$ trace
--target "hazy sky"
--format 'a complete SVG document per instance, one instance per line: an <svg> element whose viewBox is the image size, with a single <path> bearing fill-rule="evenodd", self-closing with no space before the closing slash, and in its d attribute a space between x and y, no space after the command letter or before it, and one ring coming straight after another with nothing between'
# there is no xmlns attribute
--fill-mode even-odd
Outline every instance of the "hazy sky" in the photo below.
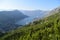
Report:
<svg viewBox="0 0 60 40"><path fill-rule="evenodd" d="M39 10L37 9L46 10L50 10L59 6L60 6L60 0L0 0L0 10L10 10L14 9L25 10Z"/></svg>

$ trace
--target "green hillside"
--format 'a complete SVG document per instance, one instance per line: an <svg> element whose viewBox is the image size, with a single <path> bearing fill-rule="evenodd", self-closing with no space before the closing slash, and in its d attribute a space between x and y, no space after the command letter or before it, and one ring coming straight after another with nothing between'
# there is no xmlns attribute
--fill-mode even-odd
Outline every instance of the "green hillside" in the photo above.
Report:
<svg viewBox="0 0 60 40"><path fill-rule="evenodd" d="M4 35L0 37L0 40L60 40L60 12L56 12L56 14L54 11L54 14L48 17L38 20L33 22L28 25L26 25L21 28L19 28L15 30L13 30L4 34ZM59 11L60 11L60 10L59 9Z"/></svg>

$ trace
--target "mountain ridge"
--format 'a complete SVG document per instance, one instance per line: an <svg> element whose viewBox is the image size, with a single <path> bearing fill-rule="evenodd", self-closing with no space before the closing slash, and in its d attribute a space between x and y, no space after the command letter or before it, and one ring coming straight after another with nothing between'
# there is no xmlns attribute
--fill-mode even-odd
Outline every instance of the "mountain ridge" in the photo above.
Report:
<svg viewBox="0 0 60 40"><path fill-rule="evenodd" d="M25 18L29 16L24 15L22 12L21 12L17 10L12 10L14 11L1 11L0 14L0 29L3 29L4 31L7 30L7 31L11 29L14 29L16 25L17 26L20 26L14 23L16 23L16 22Z"/></svg>

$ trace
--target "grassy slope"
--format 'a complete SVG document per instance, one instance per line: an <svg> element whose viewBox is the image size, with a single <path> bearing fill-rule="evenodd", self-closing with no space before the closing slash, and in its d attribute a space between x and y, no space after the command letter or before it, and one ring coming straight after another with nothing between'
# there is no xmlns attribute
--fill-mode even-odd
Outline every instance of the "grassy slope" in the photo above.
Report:
<svg viewBox="0 0 60 40"><path fill-rule="evenodd" d="M6 33L3 37L0 38L0 40L60 40L60 13L56 13L56 14L50 16L40 20L36 21L35 21L32 23L21 28L19 28L10 32Z"/></svg>

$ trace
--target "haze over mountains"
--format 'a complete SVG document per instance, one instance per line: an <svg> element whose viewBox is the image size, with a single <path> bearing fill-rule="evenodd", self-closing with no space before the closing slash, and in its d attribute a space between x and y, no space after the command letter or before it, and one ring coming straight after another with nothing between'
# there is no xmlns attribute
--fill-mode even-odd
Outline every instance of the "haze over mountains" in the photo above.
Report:
<svg viewBox="0 0 60 40"><path fill-rule="evenodd" d="M30 16L31 17L35 17L36 18L40 16L40 18L44 16L44 14L45 16L47 11L39 10L23 10L22 12L26 15Z"/></svg>
<svg viewBox="0 0 60 40"><path fill-rule="evenodd" d="M19 20L17 24L19 24L24 25L29 23L35 20L36 19L40 19L46 16L47 15L47 11L39 10L21 10L22 13L30 17L24 19L20 21Z"/></svg>
<svg viewBox="0 0 60 40"><path fill-rule="evenodd" d="M54 14L54 12L58 12L58 10L60 10L59 6L58 8L54 9L54 10L49 12L49 11L36 10L30 10L32 11L26 10L19 10L7 11L0 11L0 30L7 31L12 30L19 27L20 26L28 24L31 22L32 22L36 19L40 19L48 16Z"/></svg>
<svg viewBox="0 0 60 40"><path fill-rule="evenodd" d="M33 21L35 17L36 18L41 18L45 16L46 15L46 11L39 10L29 11L24 10L26 11L23 10L23 11L18 10L15 10L11 11L0 11L0 30L6 30L6 31L14 29L21 25L25 25L25 24Z"/></svg>

